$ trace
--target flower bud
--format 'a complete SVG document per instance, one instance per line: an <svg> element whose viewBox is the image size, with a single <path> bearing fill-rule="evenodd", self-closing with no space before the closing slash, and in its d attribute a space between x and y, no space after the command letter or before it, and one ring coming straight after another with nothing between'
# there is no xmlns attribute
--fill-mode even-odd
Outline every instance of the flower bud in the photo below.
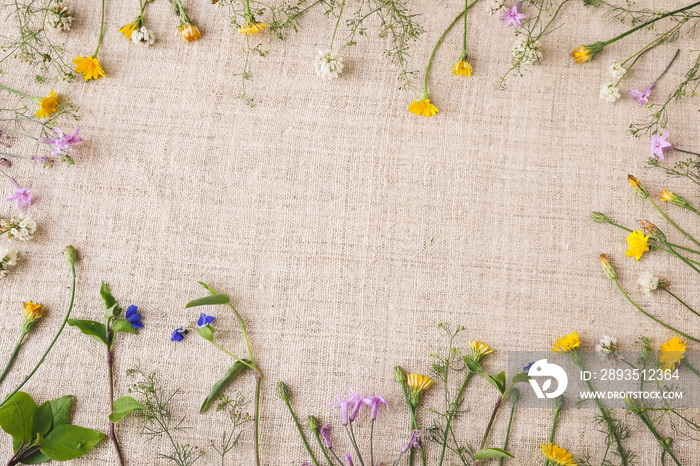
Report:
<svg viewBox="0 0 700 466"><path fill-rule="evenodd" d="M689 208L689 203L685 199L671 192L666 189L663 189L661 197L661 201L666 201L683 208Z"/></svg>
<svg viewBox="0 0 700 466"><path fill-rule="evenodd" d="M554 401L554 410L558 412L559 411L564 407L565 400L563 395L559 395L561 396L556 397Z"/></svg>
<svg viewBox="0 0 700 466"><path fill-rule="evenodd" d="M78 258L77 253L76 251L72 245L68 245L64 250L64 256L71 266L74 266Z"/></svg>
<svg viewBox="0 0 700 466"><path fill-rule="evenodd" d="M400 366L395 366L394 371L395 379L399 384L404 385L405 385L406 381L406 377L405 372Z"/></svg>
<svg viewBox="0 0 700 466"><path fill-rule="evenodd" d="M610 220L603 214L599 212L592 212L590 215L593 220L599 223L610 223Z"/></svg>
<svg viewBox="0 0 700 466"><path fill-rule="evenodd" d="M42 305L31 302L32 301L22 303L22 309L24 316L24 320L22 324L22 333L28 333L32 329L35 324L43 315L45 309Z"/></svg>
<svg viewBox="0 0 700 466"><path fill-rule="evenodd" d="M604 254L601 254L600 258L603 269L606 276L611 280L617 280L617 274L615 269L609 261L608 256Z"/></svg>
<svg viewBox="0 0 700 466"><path fill-rule="evenodd" d="M650 235L652 239L656 241L661 244L667 244L667 238L665 234L655 225L647 220L643 220L639 220L641 225L644 230L645 234Z"/></svg>
<svg viewBox="0 0 700 466"><path fill-rule="evenodd" d="M509 399L512 405L516 404L519 399L520 393L520 391L516 388L512 388L509 393Z"/></svg>
<svg viewBox="0 0 700 466"><path fill-rule="evenodd" d="M290 392L288 388L285 383L281 381L277 383L277 391L280 398L280 399L286 403L288 403L290 399Z"/></svg>
<svg viewBox="0 0 700 466"><path fill-rule="evenodd" d="M649 199L649 194L645 187L633 176L628 174L628 180L631 186L638 195L643 199Z"/></svg>
<svg viewBox="0 0 700 466"><path fill-rule="evenodd" d="M318 431L319 427L319 424L317 418L312 415L308 417L308 425L310 429L314 434Z"/></svg>

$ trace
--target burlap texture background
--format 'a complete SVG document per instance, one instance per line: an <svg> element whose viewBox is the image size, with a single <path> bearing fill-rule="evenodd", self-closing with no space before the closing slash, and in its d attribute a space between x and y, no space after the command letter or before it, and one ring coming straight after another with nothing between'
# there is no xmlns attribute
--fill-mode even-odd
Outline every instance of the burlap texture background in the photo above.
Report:
<svg viewBox="0 0 700 466"><path fill-rule="evenodd" d="M105 279L122 305L139 304L146 327L138 335L121 338L116 347L116 395L125 395L131 382L124 372L135 364L154 372L167 390L180 389L173 406L191 428L180 440L209 450L200 464L216 464L211 446L230 425L222 413L197 414L202 398L232 361L195 334L180 343L170 343L171 330L199 315L184 303L205 293L196 282L200 279L229 294L248 324L253 347L264 373L261 430L263 464L298 465L307 458L283 404L275 396L275 381L285 380L294 392L293 403L302 419L311 413L334 425L339 452L348 450L335 410L325 405L349 388L383 395L393 403L377 424L379 458L390 465L406 437L407 416L391 369L398 364L412 372L429 373L430 353L446 343L437 323L466 326L460 348L471 338L487 342L497 350L485 363L493 372L505 368L507 350L545 350L561 335L577 329L589 350L604 333L616 336L625 350L643 333L659 344L672 335L634 311L602 276L597 255L609 252L629 290L640 272L649 270L669 278L678 294L697 305L696 280L681 264L652 253L638 263L625 256L625 235L589 220L590 210L600 210L628 225L645 216L667 227L627 186L626 173L635 173L656 195L665 185L694 201L694 188L643 168L648 152L647 138L633 139L625 130L647 114L626 95L614 105L598 100L599 86L608 80L609 61L631 55L643 41L638 35L610 48L585 67L573 63L568 52L577 45L611 37L625 29L577 3L566 6L561 27L543 41L544 60L504 91L494 91L494 80L508 68L514 32L478 5L470 16L468 46L475 73L470 79L449 74L460 52L460 27L448 36L437 56L429 89L441 113L429 120L409 114L406 107L420 93L398 91L395 69L383 55L384 41L373 33L345 52L346 73L331 83L315 77L311 63L318 49L327 49L334 22L315 10L303 19L300 32L281 42L266 34L258 36L270 55L253 61L249 93L256 99L253 109L237 100L243 41L216 7L204 0L184 3L204 34L199 42L185 43L176 34L177 19L162 0L147 8L147 21L156 34L157 45L146 49L127 42L116 30L137 15L138 2L107 2L106 35L99 57L108 77L95 82L38 84L18 61L6 64L1 82L39 96L51 87L80 105L82 142L73 153L78 165L45 170L36 165L16 163L11 172L21 183L32 186L35 202L30 211L41 225L36 241L19 245L23 261L0 285L0 355L10 353L21 321L20 301L42 302L50 312L28 339L1 392L8 393L33 366L63 318L69 297L69 272L61 251L69 243L80 252L75 318L100 318L103 311L98 288ZM75 423L107 431L105 357L96 343L69 327L25 390L40 401L68 394L76 395ZM661 99L689 66L693 40L685 39L649 52L621 88L642 88L657 75L679 46L685 52L653 93ZM549 435L551 411L518 410L511 443L515 465L541 464L538 447ZM600 461L604 438L593 425L593 410L565 409L556 442L576 453ZM412 2L428 33L413 49L412 66L422 69L437 38L462 6L460 0ZM482 380L474 380L467 394L469 411L456 423L459 439L479 443L495 394ZM164 464L157 454L169 452L164 438L145 443L136 418L119 423L118 434L129 465ZM77 17L65 45L72 54L90 55L96 42L100 2L69 2ZM673 108L670 126L673 144L698 150L697 100L690 99ZM245 353L235 318L223 307L208 309L216 317L217 339L237 354ZM637 451L639 465L660 465L659 449L642 425L623 414L635 431L628 445ZM632 291L651 311L692 332L695 323L665 296L646 297ZM104 442L75 465L116 464L110 443ZM252 431L248 428L227 464L252 464ZM678 440L673 445L684 464L697 464L698 443ZM490 444L501 446L508 415L499 415ZM46 149L16 139L13 149L24 155L42 154ZM234 384L251 400L254 380L248 375ZM672 210L679 222L692 228L697 219ZM439 407L440 393L433 387L425 405ZM3 437L0 458L9 458L9 438ZM421 420L429 426L434 416L424 408ZM12 214L15 208L5 203L0 214ZM3 103L16 102L9 94L2 94Z"/></svg>

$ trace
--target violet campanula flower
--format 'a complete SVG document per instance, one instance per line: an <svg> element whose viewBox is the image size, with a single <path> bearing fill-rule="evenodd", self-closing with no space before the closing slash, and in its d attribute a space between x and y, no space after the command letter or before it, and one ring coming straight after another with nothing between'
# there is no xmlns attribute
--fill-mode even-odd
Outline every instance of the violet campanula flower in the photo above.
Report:
<svg viewBox="0 0 700 466"><path fill-rule="evenodd" d="M348 466L354 466L351 455L346 453L345 456L346 461L348 464Z"/></svg>
<svg viewBox="0 0 700 466"><path fill-rule="evenodd" d="M138 307L135 305L130 305L126 313L125 317L127 321L131 324L134 329L145 328L141 320L142 316L138 313Z"/></svg>
<svg viewBox="0 0 700 466"><path fill-rule="evenodd" d="M371 408L371 413L370 418L372 421L376 420L379 408L383 402L388 410L389 408L389 403L380 396L367 396L362 399L363 403Z"/></svg>
<svg viewBox="0 0 700 466"><path fill-rule="evenodd" d="M14 192L14 196L10 198L6 199L6 201L11 202L17 202L17 207L20 211L24 205L31 206L32 202L30 193L32 188L21 188L18 183L14 179L10 178L10 182L13 188Z"/></svg>
<svg viewBox="0 0 700 466"><path fill-rule="evenodd" d="M501 15L499 18L505 20L505 26L516 26L516 27L521 25L521 20L527 18L527 15L518 12L522 5L522 2L519 2L510 9L506 8L505 10L505 14Z"/></svg>
<svg viewBox="0 0 700 466"><path fill-rule="evenodd" d="M84 141L78 134L80 127L79 125L70 136L66 135L58 128L54 128L54 131L58 137L56 139L48 138L39 138L38 142L48 144L53 146L51 153L53 155L57 155L63 151L64 153L68 153L74 143Z"/></svg>
<svg viewBox="0 0 700 466"><path fill-rule="evenodd" d="M331 449L332 449L332 443L330 437L329 431L331 426L329 425L331 424L326 424L326 425L320 428L319 431L319 435L322 437L325 444L326 448Z"/></svg>
<svg viewBox="0 0 700 466"><path fill-rule="evenodd" d="M350 399L354 404L352 409L349 415L349 419L351 422L354 421L358 414L361 407L362 407L363 403L364 396L359 393L349 389L350 395Z"/></svg>
<svg viewBox="0 0 700 466"><path fill-rule="evenodd" d="M642 91L631 89L628 92L632 95L633 99L641 105L644 105L648 103L651 90L654 88L655 84L651 83Z"/></svg>
<svg viewBox="0 0 700 466"><path fill-rule="evenodd" d="M171 341L177 341L175 342L181 341L184 339L184 335L188 334L188 330L183 326L181 326L181 327L173 331L171 338Z"/></svg>
<svg viewBox="0 0 700 466"><path fill-rule="evenodd" d="M207 314L201 313L200 312L200 316L197 322L198 327L203 327L211 324L215 319L215 317L206 315Z"/></svg>
<svg viewBox="0 0 700 466"><path fill-rule="evenodd" d="M48 156L44 155L42 156L30 156L30 160L34 161L41 164L45 165L50 162Z"/></svg>
<svg viewBox="0 0 700 466"><path fill-rule="evenodd" d="M673 149L673 146L668 142L666 140L669 135L668 131L660 136L658 134L654 134L650 142L651 152L651 158L664 159L663 149Z"/></svg>
<svg viewBox="0 0 700 466"><path fill-rule="evenodd" d="M344 400L337 395L336 394L337 402L327 404L330 406L336 406L340 407L341 411L342 419L342 424L347 426L349 417L348 413L350 403L352 403L353 399Z"/></svg>
<svg viewBox="0 0 700 466"><path fill-rule="evenodd" d="M401 453L404 454L412 448L422 448L422 431L418 430L413 430L408 442L402 449Z"/></svg>

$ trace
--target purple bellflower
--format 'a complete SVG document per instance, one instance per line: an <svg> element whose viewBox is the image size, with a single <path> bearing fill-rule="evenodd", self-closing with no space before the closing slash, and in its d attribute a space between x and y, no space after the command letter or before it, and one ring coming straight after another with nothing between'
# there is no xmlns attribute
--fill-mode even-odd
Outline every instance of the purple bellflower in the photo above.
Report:
<svg viewBox="0 0 700 466"><path fill-rule="evenodd" d="M362 399L363 403L371 408L371 413L370 418L372 421L376 420L379 408L383 402L388 410L389 408L389 403L380 396L367 396Z"/></svg>

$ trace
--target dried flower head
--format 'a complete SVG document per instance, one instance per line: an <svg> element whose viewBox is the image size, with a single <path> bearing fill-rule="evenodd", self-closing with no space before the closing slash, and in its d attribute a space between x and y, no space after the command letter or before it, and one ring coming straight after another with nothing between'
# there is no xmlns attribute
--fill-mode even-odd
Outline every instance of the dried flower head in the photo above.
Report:
<svg viewBox="0 0 700 466"><path fill-rule="evenodd" d="M600 259L603 270L605 274L609 279L613 280L617 279L617 274L615 269L610 262L606 254L601 254Z"/></svg>
<svg viewBox="0 0 700 466"><path fill-rule="evenodd" d="M628 173L628 180L631 186L634 190L641 198L645 199L649 199L649 194L645 187L635 177Z"/></svg>
<svg viewBox="0 0 700 466"><path fill-rule="evenodd" d="M319 50L314 62L314 70L319 77L326 79L335 79L342 73L344 66L343 59L329 50L325 52Z"/></svg>
<svg viewBox="0 0 700 466"><path fill-rule="evenodd" d="M73 17L70 15L67 7L62 7L59 5L54 5L46 11L46 23L53 28L62 31L70 31L72 25Z"/></svg>
<svg viewBox="0 0 700 466"><path fill-rule="evenodd" d="M667 242L667 238L665 234L655 225L646 219L643 219L639 221L643 228L645 233L646 234L659 243L664 244Z"/></svg>
<svg viewBox="0 0 700 466"><path fill-rule="evenodd" d="M643 272L640 276L637 281L638 284L645 294L650 294L654 291L661 287L665 287L665 282L657 277L655 277L652 273L648 272Z"/></svg>

